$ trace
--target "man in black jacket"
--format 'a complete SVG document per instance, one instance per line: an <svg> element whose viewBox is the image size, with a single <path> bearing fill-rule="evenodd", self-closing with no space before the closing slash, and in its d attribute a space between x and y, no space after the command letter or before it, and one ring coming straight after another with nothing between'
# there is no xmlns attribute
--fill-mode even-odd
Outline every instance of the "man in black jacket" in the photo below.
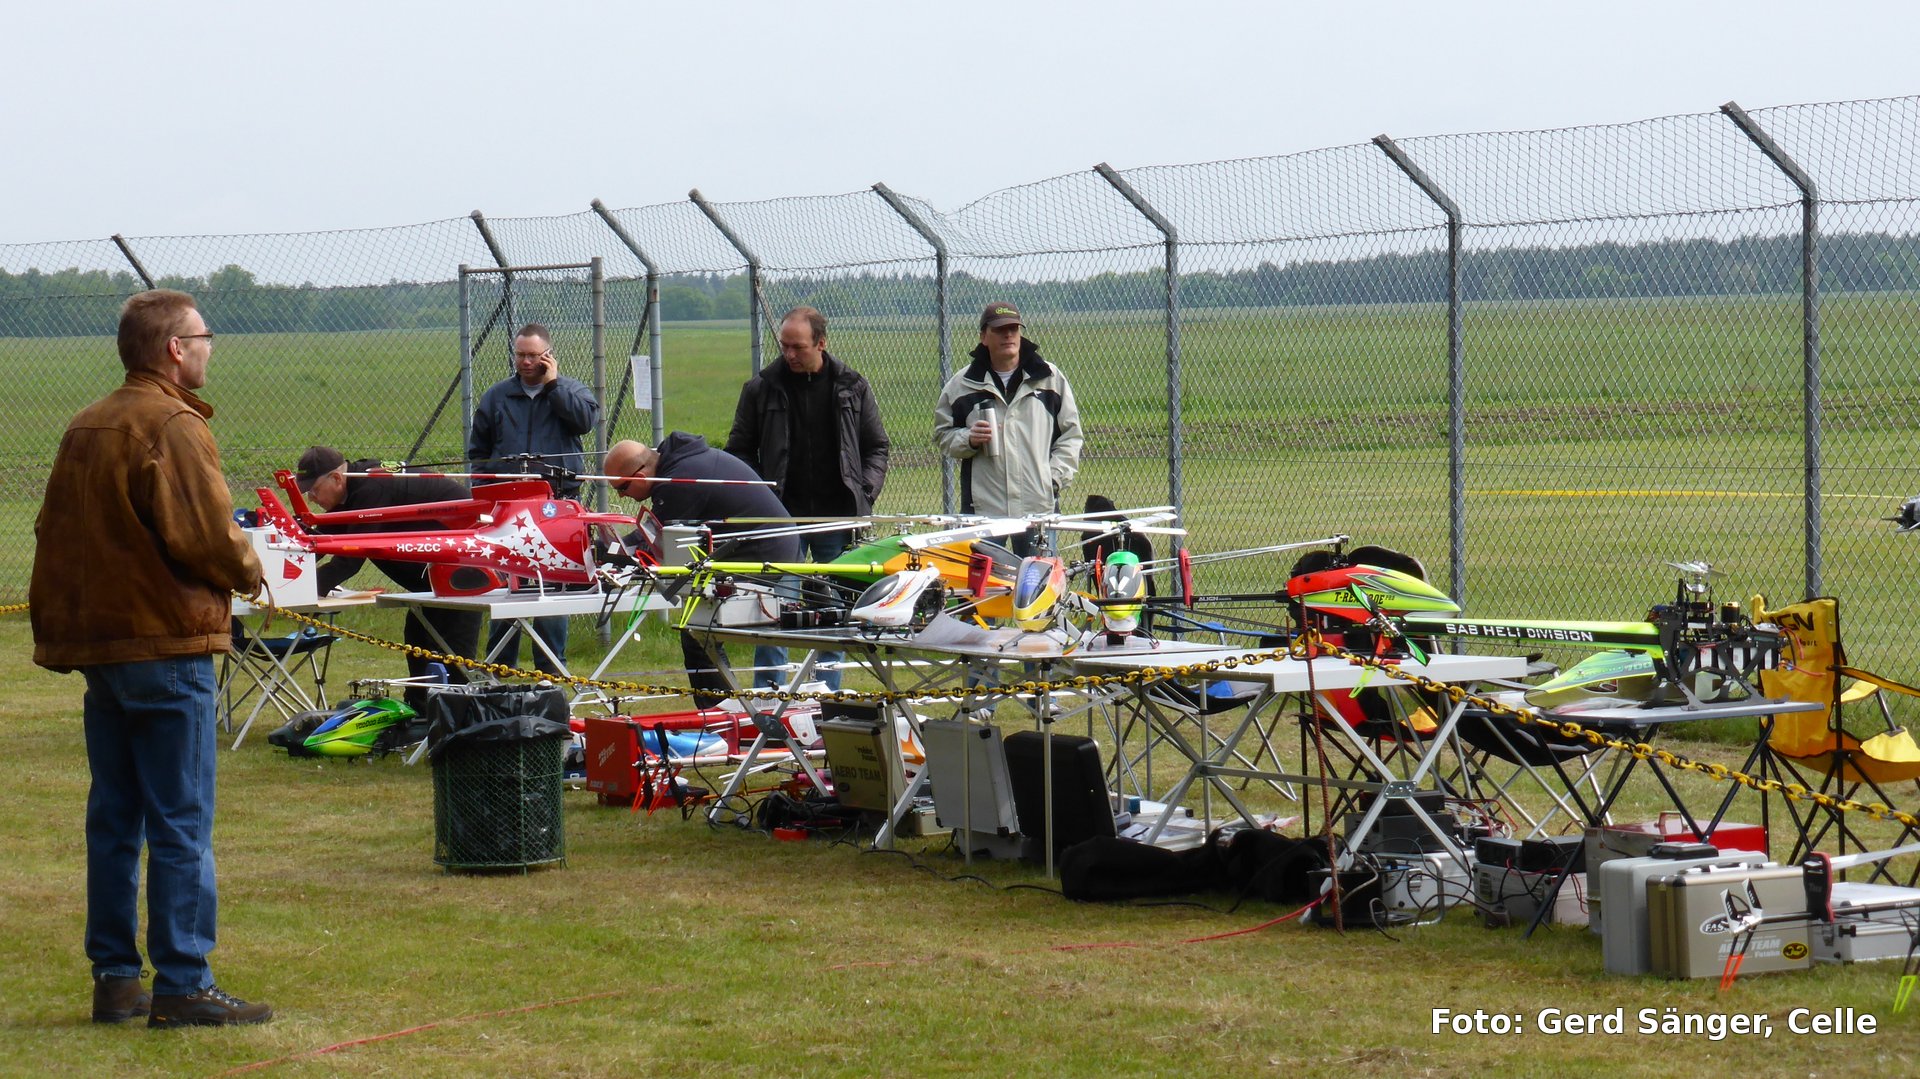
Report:
<svg viewBox="0 0 1920 1079"><path fill-rule="evenodd" d="M860 517L869 513L883 486L890 448L872 388L864 377L827 352L827 320L817 309L804 306L789 310L778 325L781 357L744 383L725 450L771 482L787 514L798 517ZM801 544L812 561L829 561L847 549L850 531L824 531L805 534ZM773 668L786 663L785 649L756 648L756 686L771 687L780 682ZM823 677L831 689L840 688L839 670L830 668ZM840 653L822 654L822 664L838 664Z"/></svg>
<svg viewBox="0 0 1920 1079"><path fill-rule="evenodd" d="M347 463L342 453L333 447L313 446L300 457L296 470L297 484L312 502L325 511L352 510L469 499L468 487L447 477L399 474L382 477L346 475L376 470L379 462L368 459ZM472 659L477 648L482 617L479 612L430 607L409 610L403 632L404 643L436 652L442 647L432 634L436 629L454 655ZM375 564L405 592L428 591L428 567L421 563L376 559ZM350 579L364 566L366 559L332 556L317 568L317 587L322 597ZM334 534L391 531L394 526L375 522L359 525L336 525L323 530ZM410 687L406 692L407 704L423 713L427 694L422 687ZM407 660L410 677L424 676L430 661L409 654ZM406 524L408 530L433 531L446 529L444 524L430 520ZM449 668L449 676L456 681L466 681L463 669Z"/></svg>

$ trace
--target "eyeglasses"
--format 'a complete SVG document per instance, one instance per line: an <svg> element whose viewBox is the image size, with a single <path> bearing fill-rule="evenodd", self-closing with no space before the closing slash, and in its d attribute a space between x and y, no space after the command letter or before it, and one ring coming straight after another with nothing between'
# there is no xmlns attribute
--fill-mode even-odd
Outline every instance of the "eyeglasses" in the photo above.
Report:
<svg viewBox="0 0 1920 1079"><path fill-rule="evenodd" d="M195 334L186 334L172 335L179 340L204 339L211 343L215 336L214 332L207 332Z"/></svg>

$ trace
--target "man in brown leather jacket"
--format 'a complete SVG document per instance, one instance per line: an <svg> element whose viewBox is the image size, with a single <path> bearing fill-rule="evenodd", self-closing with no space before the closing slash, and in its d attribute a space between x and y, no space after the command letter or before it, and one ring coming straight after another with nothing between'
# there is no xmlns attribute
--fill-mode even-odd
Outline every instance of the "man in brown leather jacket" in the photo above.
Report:
<svg viewBox="0 0 1920 1079"><path fill-rule="evenodd" d="M238 1000L215 986L206 959L215 944L217 895L211 840L215 795L216 687L212 654L232 650L230 592L254 593L261 585L262 567L233 517L231 501L207 420L214 410L192 392L204 386L214 337L189 294L153 289L130 298L122 309L117 340L125 382L71 420L55 458L36 527L36 548L29 595L37 664L59 672L80 670L86 679L83 715L91 781L86 814L87 884L86 951L92 963L94 1021L119 1022L147 1014L149 1027L258 1023L272 1017L270 1006ZM142 985L137 927L141 847L148 853L147 957L156 971L151 995Z"/></svg>

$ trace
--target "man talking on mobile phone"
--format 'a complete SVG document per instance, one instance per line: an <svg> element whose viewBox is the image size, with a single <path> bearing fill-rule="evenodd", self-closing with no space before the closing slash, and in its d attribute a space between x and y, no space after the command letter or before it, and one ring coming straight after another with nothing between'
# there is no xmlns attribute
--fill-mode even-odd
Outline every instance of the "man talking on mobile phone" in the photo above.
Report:
<svg viewBox="0 0 1920 1079"><path fill-rule="evenodd" d="M547 326L528 322L513 338L514 373L487 389L476 406L467 453L475 472L515 473L530 472L548 475L556 496L570 499L577 494L583 469L582 436L597 428L602 411L589 386L559 373ZM567 623L564 617L534 619L535 632L560 660L565 660ZM501 662L517 666L520 646L517 637L495 657ZM519 632L514 624L496 624L490 634L489 654L503 636ZM549 660L535 647L533 660L539 670L558 673Z"/></svg>

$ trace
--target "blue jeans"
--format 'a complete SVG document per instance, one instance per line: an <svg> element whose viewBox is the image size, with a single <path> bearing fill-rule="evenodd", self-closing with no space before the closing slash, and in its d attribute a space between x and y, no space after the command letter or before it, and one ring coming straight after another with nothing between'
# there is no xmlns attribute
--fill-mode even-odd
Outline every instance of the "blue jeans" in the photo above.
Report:
<svg viewBox="0 0 1920 1079"><path fill-rule="evenodd" d="M510 620L494 620L490 626L487 653L494 656L493 662L518 667L521 644L518 622ZM532 618L534 633L561 660L565 660L568 635L568 618L564 616ZM534 669L550 674L562 673L554 663L536 646L528 644ZM494 647L509 634L513 639L495 656Z"/></svg>
<svg viewBox="0 0 1920 1079"><path fill-rule="evenodd" d="M799 535L803 559L822 563L832 561L848 548L850 532L842 530ZM753 662L755 667L754 686L758 688L784 688L786 679L782 672L771 669L787 664L788 654L785 648L761 646L755 648ZM826 671L819 671L820 665L841 663L843 656L842 652L821 652L816 659L815 677L836 692L841 688L841 672L836 668ZM779 591L782 598L789 601L801 599L802 578L790 576L782 579Z"/></svg>
<svg viewBox="0 0 1920 1079"><path fill-rule="evenodd" d="M155 994L190 994L213 983L206 957L216 944L217 888L211 843L215 805L216 739L216 680L211 656L188 656L85 667L84 728L91 778L85 824L88 870L85 945L95 976L138 976L143 968L137 939L141 849L148 853L147 955L155 972Z"/></svg>

